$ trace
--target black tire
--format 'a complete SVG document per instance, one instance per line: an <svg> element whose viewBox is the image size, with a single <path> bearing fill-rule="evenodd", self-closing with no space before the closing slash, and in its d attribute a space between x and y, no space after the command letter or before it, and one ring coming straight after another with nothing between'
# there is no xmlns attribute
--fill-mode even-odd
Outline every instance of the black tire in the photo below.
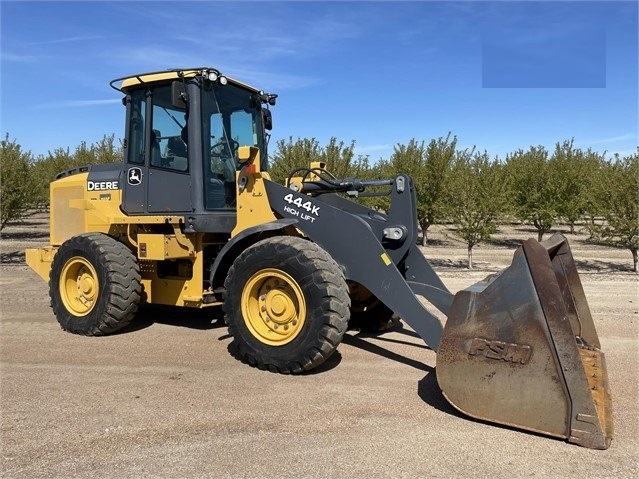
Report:
<svg viewBox="0 0 639 479"><path fill-rule="evenodd" d="M226 292L223 306L229 333L234 339L231 345L231 350L237 358L251 365L281 373L297 373L310 370L321 364L332 355L341 341L348 325L350 300L343 272L327 252L316 244L298 237L274 237L257 242L238 256L229 271L225 283ZM286 296L289 306L284 314L274 306L266 306L278 296ZM271 289L271 284L282 284Z"/></svg>
<svg viewBox="0 0 639 479"><path fill-rule="evenodd" d="M76 334L98 336L114 332L128 325L137 311L141 293L141 279L137 260L128 247L113 238L101 233L91 233L73 237L61 245L54 257L50 274L49 289L52 309L63 330Z"/></svg>
<svg viewBox="0 0 639 479"><path fill-rule="evenodd" d="M400 318L394 315L393 311L390 309L366 288L359 283L349 282L349 293L351 301L351 309L350 314L349 329L360 331L370 334L379 334L397 328L401 323Z"/></svg>

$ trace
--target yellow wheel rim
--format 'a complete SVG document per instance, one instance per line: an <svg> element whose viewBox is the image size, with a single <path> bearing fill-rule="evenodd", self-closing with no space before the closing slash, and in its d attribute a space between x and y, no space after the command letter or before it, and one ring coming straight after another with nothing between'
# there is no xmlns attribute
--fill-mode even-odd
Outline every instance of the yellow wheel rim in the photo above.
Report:
<svg viewBox="0 0 639 479"><path fill-rule="evenodd" d="M90 313L98 300L99 283L96 271L89 261L82 257L73 257L67 261L63 268L61 273L59 286L61 299L66 309L76 316L84 316Z"/></svg>
<svg viewBox="0 0 639 479"><path fill-rule="evenodd" d="M274 346L284 345L292 341L302 330L306 317L306 303L302 290L296 281L288 274L278 269L264 269L254 274L247 282L242 292L241 305L242 314L246 325L253 336L263 343Z"/></svg>

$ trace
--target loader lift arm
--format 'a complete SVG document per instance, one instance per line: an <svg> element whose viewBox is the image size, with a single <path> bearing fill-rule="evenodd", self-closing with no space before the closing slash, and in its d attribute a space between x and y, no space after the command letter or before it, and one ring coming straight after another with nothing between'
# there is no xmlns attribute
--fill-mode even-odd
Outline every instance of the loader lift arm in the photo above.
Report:
<svg viewBox="0 0 639 479"><path fill-rule="evenodd" d="M271 207L280 217L297 219L296 227L327 251L343 268L347 279L358 282L364 286L413 328L433 350L437 350L443 329L439 319L425 308L414 294L422 294L446 315L450 306L453 296L426 261L416 245L417 228L415 194L411 177L400 174L393 182L391 206L388 216L355 204L333 193L327 193L312 198L266 179L265 185ZM388 235L394 228L403 232L399 238L392 238ZM408 274L413 287L407 283L404 274ZM297 207L310 202L306 208ZM349 185L342 185L345 190ZM358 247L353 248L354 241Z"/></svg>
<svg viewBox="0 0 639 479"><path fill-rule="evenodd" d="M386 249L394 264L398 266L411 290L416 294L424 297L440 311L447 315L452 303L453 295L446 287L416 245L418 223L415 192L412 180L408 175L399 175L396 179L366 181L355 178L337 179L302 182L300 190L305 193L309 193L314 196L321 195L323 201L341 210L360 215L374 230L374 234ZM392 186L390 211L388 215L373 211L338 195L325 193L343 192L351 196L376 196L380 194L364 192L368 187ZM312 173L318 169L311 169Z"/></svg>

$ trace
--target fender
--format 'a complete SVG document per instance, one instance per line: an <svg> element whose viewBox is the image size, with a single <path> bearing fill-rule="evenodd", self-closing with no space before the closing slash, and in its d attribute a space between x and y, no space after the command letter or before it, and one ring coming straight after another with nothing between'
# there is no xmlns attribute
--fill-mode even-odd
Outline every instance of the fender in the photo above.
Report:
<svg viewBox="0 0 639 479"><path fill-rule="evenodd" d="M298 223L298 220L293 218L285 218L271 222L262 224L248 228L231 238L221 250L217 256L211 268L210 277L210 286L216 285L215 279L219 277L224 278L230 266L237 256L249 246L253 244L256 240L251 240L251 238L264 232L277 231Z"/></svg>

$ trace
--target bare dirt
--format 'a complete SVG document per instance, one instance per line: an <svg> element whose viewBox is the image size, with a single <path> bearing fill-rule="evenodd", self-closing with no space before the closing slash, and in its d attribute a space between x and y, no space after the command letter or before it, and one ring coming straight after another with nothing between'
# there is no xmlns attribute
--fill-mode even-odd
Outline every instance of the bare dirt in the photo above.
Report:
<svg viewBox="0 0 639 479"><path fill-rule="evenodd" d="M79 337L61 331L49 307L47 285L23 263L23 248L48 244L47 216L35 215L2 231L0 278L1 476L9 478L66 477L363 478L476 477L637 477L639 471L638 373L639 291L629 252L587 243L585 234L568 235L607 361L616 427L613 445L606 451L589 450L538 435L494 426L460 416L441 395L435 379L435 354L406 328L374 338L350 331L334 357L314 374L287 376L260 371L234 360L227 350L230 342L219 307L202 313L172 308L147 308L125 332L101 338ZM504 227L491 243L475 248L476 271L465 270L466 249L445 226L431 231L432 245L423 249L451 291L457 291L508 265L518 242L536 233L525 227Z"/></svg>

